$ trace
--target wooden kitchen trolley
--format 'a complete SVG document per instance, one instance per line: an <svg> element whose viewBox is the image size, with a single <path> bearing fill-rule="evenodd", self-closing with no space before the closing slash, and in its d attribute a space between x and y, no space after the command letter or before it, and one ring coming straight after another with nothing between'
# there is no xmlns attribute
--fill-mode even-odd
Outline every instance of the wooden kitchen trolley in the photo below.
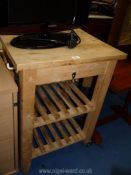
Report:
<svg viewBox="0 0 131 175"><path fill-rule="evenodd" d="M26 173L30 171L29 170L32 158L42 155L82 140L87 144L90 140L93 132L109 85L112 77L117 60L124 59L126 58L126 54L104 43L80 29L76 29L75 31L81 39L81 43L76 48L72 49L65 47L49 49L32 50L28 49L19 49L10 45L10 40L16 36L8 35L1 36L1 40L3 48L3 52L7 60L9 60L13 66L16 74L18 75L20 111L20 148L21 170ZM91 100L84 94L72 80L74 77L77 79L83 78L97 76L97 80ZM88 114L83 128L80 127L75 117L82 114Z"/></svg>

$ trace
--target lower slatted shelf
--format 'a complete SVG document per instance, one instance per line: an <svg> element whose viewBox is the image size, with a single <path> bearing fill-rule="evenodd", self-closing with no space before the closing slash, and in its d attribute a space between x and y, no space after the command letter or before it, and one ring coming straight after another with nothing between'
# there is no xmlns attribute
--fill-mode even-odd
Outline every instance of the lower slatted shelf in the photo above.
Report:
<svg viewBox="0 0 131 175"><path fill-rule="evenodd" d="M39 116L37 117L36 118L35 123L35 127L44 126L42 125L48 124L53 122L58 121L80 115L94 110L94 106L90 100L86 97L83 92L81 92L77 86L70 81L68 81L64 82L55 83L48 85L38 86L36 90L36 98L35 107L38 114L39 112Z"/></svg>
<svg viewBox="0 0 131 175"><path fill-rule="evenodd" d="M33 149L32 157L34 158L38 156L46 154L50 152L64 147L82 140L84 140L85 136L85 135L83 132L75 119L71 118L72 119L69 119L54 123L42 126L38 128L34 128L33 135Z"/></svg>

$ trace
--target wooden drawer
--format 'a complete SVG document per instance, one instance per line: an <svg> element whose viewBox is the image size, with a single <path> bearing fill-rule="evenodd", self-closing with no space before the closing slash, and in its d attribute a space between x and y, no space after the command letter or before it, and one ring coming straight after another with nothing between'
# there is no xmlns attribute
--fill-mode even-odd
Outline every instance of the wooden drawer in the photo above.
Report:
<svg viewBox="0 0 131 175"><path fill-rule="evenodd" d="M13 109L12 98L12 94L8 93L2 94L0 92L0 142L4 141L11 138L13 139L13 125L10 123L13 123Z"/></svg>
<svg viewBox="0 0 131 175"><path fill-rule="evenodd" d="M72 65L68 65L59 67L55 67L51 68L41 69L37 70L37 79L36 84L46 84L56 82L67 80L71 80L72 78L73 73L75 73L75 78L84 78L92 76L95 76L99 74L103 74L105 71L106 65L107 67L107 62L101 62L100 66L99 63L89 63Z"/></svg>
<svg viewBox="0 0 131 175"><path fill-rule="evenodd" d="M18 155L17 132L17 106L14 106L14 105L17 101L17 87L15 83L13 78L10 73L6 68L1 58L0 59L0 175L10 174L11 173L16 172L17 168L18 160Z"/></svg>
<svg viewBox="0 0 131 175"><path fill-rule="evenodd" d="M14 165L15 165L14 153L13 149L14 151L14 141L11 137L11 139L2 141L0 141L0 166L1 164L0 169L0 173L1 175L13 172L14 171L15 171Z"/></svg>

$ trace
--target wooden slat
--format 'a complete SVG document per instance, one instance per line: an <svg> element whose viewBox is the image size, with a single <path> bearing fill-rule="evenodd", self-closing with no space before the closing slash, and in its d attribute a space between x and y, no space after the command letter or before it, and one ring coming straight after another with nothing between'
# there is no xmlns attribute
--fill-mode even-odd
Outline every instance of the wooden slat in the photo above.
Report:
<svg viewBox="0 0 131 175"><path fill-rule="evenodd" d="M45 152L46 151L41 140L41 138L40 138L38 133L36 129L34 129L33 135L34 133L34 138L36 141L38 145L38 146L42 152Z"/></svg>
<svg viewBox="0 0 131 175"><path fill-rule="evenodd" d="M81 111L84 112L86 109L84 105L82 103L72 91L70 87L69 88L68 83L64 82L60 82L62 83L59 83L62 88L65 89L66 92L74 102L77 106L79 106Z"/></svg>
<svg viewBox="0 0 131 175"><path fill-rule="evenodd" d="M71 101L69 97L65 92L65 91L60 88L59 87L57 84L53 84L50 86L52 86L64 101L71 110L72 108L73 113L74 111L74 116L76 113L76 116L78 112L75 106Z"/></svg>
<svg viewBox="0 0 131 175"><path fill-rule="evenodd" d="M72 118L69 119L69 120L74 127L83 139L84 136L85 137L80 127L76 121Z"/></svg>
<svg viewBox="0 0 131 175"><path fill-rule="evenodd" d="M49 119L46 108L42 105L40 103L37 97L36 96L35 103L36 108L41 115L41 117L42 117L44 121L49 120Z"/></svg>
<svg viewBox="0 0 131 175"><path fill-rule="evenodd" d="M66 83L68 83L68 84L71 88L80 98L83 102L91 107L92 107L92 104L91 103L88 99L76 86L70 81Z"/></svg>
<svg viewBox="0 0 131 175"><path fill-rule="evenodd" d="M56 125L56 126L59 130L66 142L69 143L70 142L70 138L69 137L62 127L63 126L59 123L61 122L58 122L54 124Z"/></svg>
<svg viewBox="0 0 131 175"><path fill-rule="evenodd" d="M78 139L77 136L75 132L67 121L68 120L63 120L62 122L65 127L68 131L75 141L79 140Z"/></svg>
<svg viewBox="0 0 131 175"><path fill-rule="evenodd" d="M46 94L42 89L43 88L39 87L38 86L37 91L45 104L49 110L54 116L57 120L59 117L59 116L56 106L51 102Z"/></svg>
<svg viewBox="0 0 131 175"><path fill-rule="evenodd" d="M68 113L67 109L62 100L59 98L57 96L54 92L48 85L44 85L43 87L54 101L55 103L61 111L65 113L65 114Z"/></svg>
<svg viewBox="0 0 131 175"><path fill-rule="evenodd" d="M50 148L51 147L52 148L53 147L53 143L45 127L43 126L44 127L40 127L41 133L43 134L43 138L44 137L46 141Z"/></svg>
<svg viewBox="0 0 131 175"><path fill-rule="evenodd" d="M53 125L49 124L48 127L51 132L57 143L61 146L63 145L60 138L53 127L51 126Z"/></svg>

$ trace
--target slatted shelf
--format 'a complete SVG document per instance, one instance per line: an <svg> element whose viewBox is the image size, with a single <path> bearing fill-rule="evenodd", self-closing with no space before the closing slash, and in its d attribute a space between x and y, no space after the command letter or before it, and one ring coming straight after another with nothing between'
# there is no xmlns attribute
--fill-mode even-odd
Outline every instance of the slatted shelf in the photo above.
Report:
<svg viewBox="0 0 131 175"><path fill-rule="evenodd" d="M46 85L38 86L36 90L36 95L35 108L38 114L39 114L36 118L34 126L35 128L41 126L54 122L66 119L83 114L94 110L94 106L90 100L88 99L84 93L80 91L78 87L70 81L66 81L66 82L55 83L48 85Z"/></svg>
<svg viewBox="0 0 131 175"><path fill-rule="evenodd" d="M50 152L64 147L80 141L85 139L85 136L83 132L78 124L75 120L76 119L70 118L72 119L68 119L64 120L54 123L42 126L38 128L34 128L33 135L33 148L32 157L34 158L38 156L46 154Z"/></svg>

